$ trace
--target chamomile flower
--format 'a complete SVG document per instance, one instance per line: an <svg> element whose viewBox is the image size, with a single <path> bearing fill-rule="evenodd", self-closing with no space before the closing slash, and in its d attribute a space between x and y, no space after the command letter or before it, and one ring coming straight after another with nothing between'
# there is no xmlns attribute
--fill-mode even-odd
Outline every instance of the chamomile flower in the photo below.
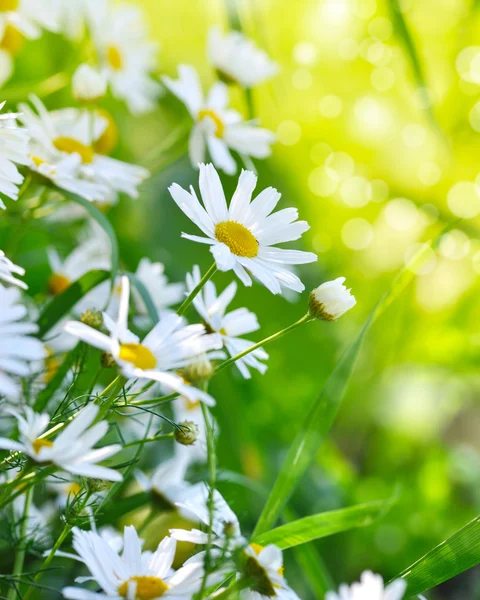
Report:
<svg viewBox="0 0 480 600"><path fill-rule="evenodd" d="M406 581L401 579L397 580L385 587L382 577L366 570L362 575L359 583L355 583L350 586L344 584L340 586L338 594L335 592L328 592L324 600L402 600L407 586Z"/></svg>
<svg viewBox="0 0 480 600"><path fill-rule="evenodd" d="M208 53L209 59L221 79L227 83L234 81L247 88L253 87L269 79L278 73L279 67L277 63L271 60L267 53L256 46L254 42L238 31L230 31L223 35L219 27L212 27L209 33L208 44Z"/></svg>
<svg viewBox="0 0 480 600"><path fill-rule="evenodd" d="M15 113L5 113L0 115L0 194L4 195L14 200L18 199L19 186L23 181L23 177L19 172L16 165L30 165L31 161L29 157L29 136L27 130L17 126L16 121L19 115ZM6 209L5 205L0 196L0 208ZM0 111L4 108L5 102L0 103Z"/></svg>
<svg viewBox="0 0 480 600"><path fill-rule="evenodd" d="M142 258L139 263L135 274L138 279L146 288L155 305L157 311L162 312L183 300L185 287L183 283L169 283L165 271L164 265L159 262L153 262L147 258ZM147 310L145 305L139 294L134 292L135 303L138 311L141 315L147 315Z"/></svg>
<svg viewBox="0 0 480 600"><path fill-rule="evenodd" d="M310 252L275 247L275 244L297 240L310 227L306 221L297 221L298 211L294 208L287 208L272 214L281 196L277 190L271 187L264 189L252 202L251 198L257 182L257 176L251 171L242 171L236 190L228 207L220 178L212 164L202 165L200 167L200 176L199 183L203 206L200 202L193 188L188 192L177 184L170 185L169 190L174 200L182 211L203 231L204 236L191 235L182 233L183 237L198 242L209 245L218 269L222 271L232 270L246 286L250 286L252 281L247 271L251 273L273 293L278 295L285 287L297 292L303 291L304 286L298 277L282 265L302 264L317 261L317 256Z"/></svg>
<svg viewBox="0 0 480 600"><path fill-rule="evenodd" d="M356 300L349 289L344 285L345 277L340 277L334 280L326 282L317 287L310 293L309 302L309 312L312 317L323 320L334 321L341 317L345 313L356 305Z"/></svg>
<svg viewBox="0 0 480 600"><path fill-rule="evenodd" d="M105 96L107 86L107 82L104 75L88 64L84 63L77 68L72 78L72 94L75 99L85 103L96 102Z"/></svg>
<svg viewBox="0 0 480 600"><path fill-rule="evenodd" d="M100 70L109 83L111 91L117 99L125 101L130 111L134 114L145 113L153 109L161 92L161 85L151 77L157 66L158 45L148 39L145 15L139 7L128 5L114 6L109 2L104 2L94 11L93 18L92 36L98 57Z"/></svg>
<svg viewBox="0 0 480 600"><path fill-rule="evenodd" d="M40 100L32 95L31 100L36 109L36 114L27 103L21 105L22 114L21 121L27 127L31 137L31 156L33 163L33 169L60 187L92 201L111 203L118 193L124 193L135 199L138 195L138 185L150 175L144 168L126 163L101 154L96 146L109 126L108 120L97 111L93 113L87 110L71 109L64 109L48 112Z"/></svg>
<svg viewBox="0 0 480 600"><path fill-rule="evenodd" d="M237 290L237 284L233 281L218 297L215 285L212 281L208 281L202 290L195 298L193 302L196 310L208 329L221 335L224 346L232 357L253 345L254 343L241 337L259 329L259 324L256 315L244 307L226 313L228 306L233 299ZM263 349L259 348L241 359L235 362L243 377L247 379L251 377L248 367L256 369L263 374L268 367L260 361L268 359L268 355ZM192 292L201 279L200 268L195 265L192 274L187 274L187 292Z"/></svg>
<svg viewBox="0 0 480 600"><path fill-rule="evenodd" d="M16 33L16 45L22 42L22 38L35 39L41 36L43 28L54 32L58 31L58 0L3 0L0 6L0 27L3 34L3 38L0 44L2 48L9 50L16 50L18 47L13 48L13 39L4 39L15 34L8 29L14 29Z"/></svg>
<svg viewBox="0 0 480 600"><path fill-rule="evenodd" d="M32 363L43 359L46 353L42 342L33 336L38 330L38 326L26 320L27 309L21 302L20 291L16 288L7 288L0 284L0 395L9 398L16 398L21 390L15 377L26 377L32 374Z"/></svg>
<svg viewBox="0 0 480 600"><path fill-rule="evenodd" d="M260 128L252 121L246 123L238 112L228 107L229 101L227 88L225 84L216 81L205 98L204 96L199 77L194 68L188 65L178 66L179 80L164 76L162 79L168 89L184 103L194 121L189 140L189 152L191 163L195 168L206 159L206 151L207 147L212 161L220 169L229 174L234 174L237 169L236 163L229 150L233 150L242 156L262 159L270 156L271 152L270 146L275 138L274 134L268 130Z"/></svg>
<svg viewBox="0 0 480 600"><path fill-rule="evenodd" d="M52 441L42 436L46 431L50 421L50 416L46 413L36 413L29 407L25 406L25 417L14 411L10 411L17 419L20 435L20 441L16 441L6 438L0 438L0 449L22 452L38 463L53 463L69 473L92 478L105 479L111 481L122 481L122 475L113 469L96 464L110 457L121 450L121 445L116 444L96 449L92 449L105 435L108 429L108 424L105 420L92 425L99 410L98 406L91 404L81 410L66 428Z"/></svg>
<svg viewBox="0 0 480 600"><path fill-rule="evenodd" d="M132 378L148 379L159 382L168 389L184 395L193 401L200 400L210 405L214 404L213 398L206 393L184 382L182 378L174 372L191 363L198 355L221 347L221 339L215 335L205 335L205 328L202 324L185 326L182 318L173 313L165 314L141 342L137 336L128 330L129 292L129 279L124 276L121 283L121 294L117 322L114 321L104 312L104 323L109 332L109 336L80 322L70 321L65 326L65 331L91 345L111 354L125 377Z"/></svg>
<svg viewBox="0 0 480 600"><path fill-rule="evenodd" d="M201 587L203 575L203 566L198 563L182 567L176 572L171 571L176 549L176 543L174 539L167 537L159 545L155 552L142 551L142 543L133 525L124 528L123 551L121 555L104 540L98 533L82 531L77 528L73 528L73 547L78 555L78 559L87 566L93 579L101 589L99 593L76 587L67 587L63 589L63 597L73 600L145 599L191 598Z"/></svg>
<svg viewBox="0 0 480 600"><path fill-rule="evenodd" d="M106 0L69 0L65 2L61 0L58 4L57 20L61 31L65 36L73 40L80 41L84 34L87 25L91 23L96 10L106 2Z"/></svg>
<svg viewBox="0 0 480 600"><path fill-rule="evenodd" d="M24 282L15 277L16 274L22 276L25 274L25 270L21 267L16 265L6 257L5 253L0 249L0 280L7 284L11 284L27 290L28 286Z"/></svg>

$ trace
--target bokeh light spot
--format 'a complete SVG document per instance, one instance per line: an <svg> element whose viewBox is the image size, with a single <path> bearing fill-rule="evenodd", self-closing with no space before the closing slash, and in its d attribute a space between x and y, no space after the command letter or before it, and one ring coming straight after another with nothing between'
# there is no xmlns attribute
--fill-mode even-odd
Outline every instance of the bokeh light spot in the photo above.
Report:
<svg viewBox="0 0 480 600"><path fill-rule="evenodd" d="M447 204L452 213L458 217L463 218L472 218L476 216L480 213L480 197L474 183L466 181L462 181L456 183L449 191L447 197Z"/></svg>
<svg viewBox="0 0 480 600"><path fill-rule="evenodd" d="M361 250L367 248L371 243L373 239L373 229L369 222L362 218L353 218L345 223L342 229L342 240L347 247L353 250Z"/></svg>
<svg viewBox="0 0 480 600"><path fill-rule="evenodd" d="M397 198L390 201L385 208L385 217L386 221L391 228L400 231L405 231L411 228L416 224L418 216L417 208L413 202L405 198Z"/></svg>
<svg viewBox="0 0 480 600"><path fill-rule="evenodd" d="M283 120L278 126L276 131L278 140L284 145L289 146L296 144L300 139L302 132L300 125L296 122L291 120Z"/></svg>

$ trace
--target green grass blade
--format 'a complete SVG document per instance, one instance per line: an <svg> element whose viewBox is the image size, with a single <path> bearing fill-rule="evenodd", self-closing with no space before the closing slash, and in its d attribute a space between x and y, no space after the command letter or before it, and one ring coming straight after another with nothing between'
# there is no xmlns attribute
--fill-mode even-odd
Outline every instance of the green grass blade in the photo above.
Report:
<svg viewBox="0 0 480 600"><path fill-rule="evenodd" d="M109 239L111 247L111 274L112 290L113 288L119 265L119 248L115 232L108 218L91 202L73 193L63 190L62 189L62 194L68 199L83 207L89 214L91 218L95 220L105 232Z"/></svg>
<svg viewBox="0 0 480 600"><path fill-rule="evenodd" d="M54 298L43 310L38 320L39 331L38 336L42 337L58 323L71 309L77 302L91 290L110 277L109 271L99 270L95 270L87 273L71 284L65 291Z"/></svg>
<svg viewBox="0 0 480 600"><path fill-rule="evenodd" d="M413 596L426 591L479 564L480 564L480 517L477 517L470 522L402 572L396 578L403 578L408 582L407 595Z"/></svg>
<svg viewBox="0 0 480 600"><path fill-rule="evenodd" d="M48 383L44 389L39 393L34 403L33 407L36 412L43 412L46 408L48 403L51 398L59 388L64 380L67 374L73 366L77 358L79 346L78 343L74 348L67 353L63 359L61 364L50 381Z"/></svg>
<svg viewBox="0 0 480 600"><path fill-rule="evenodd" d="M270 544L274 544L283 549L294 547L308 542L352 529L371 525L373 521L385 514L391 505L391 500L366 503L344 509L342 509L320 513L287 523L253 538L253 541L263 546Z"/></svg>
<svg viewBox="0 0 480 600"><path fill-rule="evenodd" d="M315 598L324 598L327 591L335 589L335 584L325 565L322 557L313 544L304 544L293 548L294 554L297 561L308 581Z"/></svg>
<svg viewBox="0 0 480 600"><path fill-rule="evenodd" d="M127 273L128 277L139 293L151 319L154 324L158 323L159 319L158 313L154 303L149 292L146 287L138 278L135 274L131 273Z"/></svg>

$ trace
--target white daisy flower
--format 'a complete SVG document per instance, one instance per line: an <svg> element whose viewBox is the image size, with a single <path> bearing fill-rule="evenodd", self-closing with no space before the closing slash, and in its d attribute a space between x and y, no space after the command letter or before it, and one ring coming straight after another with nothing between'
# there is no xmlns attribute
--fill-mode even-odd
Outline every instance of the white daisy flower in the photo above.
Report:
<svg viewBox="0 0 480 600"><path fill-rule="evenodd" d="M144 284L158 312L162 312L183 300L185 287L183 283L169 283L164 271L165 269L164 265L159 262L153 262L147 258L142 258L139 263L135 274L139 281ZM138 292L134 290L134 295L136 307L138 311L141 315L147 315L147 310Z"/></svg>
<svg viewBox="0 0 480 600"><path fill-rule="evenodd" d="M224 345L228 352L232 357L252 346L254 342L239 337L257 331L260 327L256 315L244 307L227 313L228 306L233 299L237 290L237 284L233 281L218 297L215 284L209 280L193 301L195 308L207 327L207 330L220 334ZM256 369L263 374L268 367L260 361L268 359L268 354L261 347L234 363L246 379L251 377L248 367ZM201 280L200 268L195 264L192 274L187 274L187 291L191 293Z"/></svg>
<svg viewBox="0 0 480 600"><path fill-rule="evenodd" d="M6 257L5 253L0 249L0 281L3 281L5 283L15 285L23 289L28 289L28 286L22 281L15 277L16 274L22 276L25 274L25 270L21 267L16 265Z"/></svg>
<svg viewBox="0 0 480 600"><path fill-rule="evenodd" d="M220 179L213 165L201 164L199 183L203 206L198 199L192 186L188 192L175 183L170 186L169 191L180 209L201 229L205 236L199 236L182 233L183 238L210 245L218 269L222 271L232 270L246 286L250 286L252 282L248 270L275 295L281 293L283 287L299 292L303 291L304 286L298 277L282 265L302 264L316 261L318 257L314 253L275 247L275 244L297 240L310 227L306 221L297 221L298 211L294 208L287 208L272 214L281 196L277 190L271 187L264 189L252 202L251 198L257 182L257 176L252 171L242 171L236 190L228 207Z"/></svg>
<svg viewBox="0 0 480 600"><path fill-rule="evenodd" d="M334 592L328 592L324 600L402 600L407 586L407 582L401 579L397 580L385 587L382 577L366 570L361 576L360 582L352 584L350 587L344 584L340 586L338 594Z"/></svg>
<svg viewBox="0 0 480 600"><path fill-rule="evenodd" d="M268 157L271 153L270 145L274 142L275 136L271 131L258 127L254 121L244 122L239 112L227 107L229 103L227 86L219 81L214 84L205 99L198 74L194 68L188 65L178 66L179 80L164 76L162 80L171 92L183 102L195 122L190 134L189 147L189 152L191 163L195 168L206 160L206 147L214 164L228 174L234 174L237 169L236 163L230 152L230 148L244 157L251 157L261 159Z"/></svg>
<svg viewBox="0 0 480 600"><path fill-rule="evenodd" d="M323 283L312 291L309 298L309 312L311 316L321 320L334 321L341 317L346 312L356 305L356 300L349 289L344 285L345 277L340 277L335 280Z"/></svg>
<svg viewBox="0 0 480 600"><path fill-rule="evenodd" d="M158 44L148 40L146 21L144 13L140 8L132 5L113 6L108 2L103 2L100 6L96 7L93 16L92 36L97 52L100 69L108 81L113 94L117 99L125 101L130 111L134 114L144 113L154 109L161 90L161 85L150 76L157 68Z"/></svg>
<svg viewBox="0 0 480 600"><path fill-rule="evenodd" d="M78 555L78 560L85 563L91 574L90 580L94 580L103 591L98 593L77 587L67 587L62 590L64 597L73 600L142 599L150 599L191 598L201 587L203 575L203 567L199 563L182 567L176 572L171 571L176 549L176 543L174 539L167 537L159 545L155 552L146 551L142 553L142 543L133 525L124 528L124 538L123 551L120 556L98 533L81 531L77 528L73 528L73 546Z"/></svg>
<svg viewBox="0 0 480 600"><path fill-rule="evenodd" d="M86 26L91 23L96 9L101 5L105 4L106 0L68 0L67 2L60 0L58 8L57 20L61 31L64 35L73 40L80 41L84 35Z"/></svg>
<svg viewBox="0 0 480 600"><path fill-rule="evenodd" d="M54 32L58 31L58 0L3 0L0 9L0 30L4 37L13 35L9 28L14 29L21 38L35 39L40 37L43 29L49 30ZM4 39L0 42L3 48L11 49L7 40Z"/></svg>
<svg viewBox="0 0 480 600"><path fill-rule="evenodd" d="M37 325L24 320L27 315L27 308L20 302L21 298L19 290L15 288L6 288L0 283L0 395L9 398L16 398L20 392L20 387L14 377L26 377L32 374L31 362L42 360L45 355L45 350L41 341L31 335L38 331Z"/></svg>
<svg viewBox="0 0 480 600"><path fill-rule="evenodd" d="M21 121L27 127L32 139L30 152L33 163L32 168L58 186L92 201L111 203L118 193L124 193L134 198L138 197L138 185L150 175L146 169L101 154L95 145L101 140L109 125L108 120L97 111L93 113L85 110L71 109L64 109L48 112L40 100L32 95L31 100L37 110L37 114L26 104L21 105L22 114Z"/></svg>
<svg viewBox="0 0 480 600"><path fill-rule="evenodd" d="M72 94L75 99L81 102L96 102L105 96L107 88L107 82L104 75L88 64L84 63L77 68L72 78Z"/></svg>
<svg viewBox="0 0 480 600"><path fill-rule="evenodd" d="M254 42L238 31L230 31L225 34L222 33L219 27L212 27L209 33L208 44L208 53L209 59L221 79L227 83L234 81L247 88L253 87L269 79L279 72L279 65L270 59L266 52L257 47Z"/></svg>
<svg viewBox="0 0 480 600"><path fill-rule="evenodd" d="M104 323L109 332L109 336L80 322L70 321L65 326L65 331L91 345L111 354L125 377L132 378L149 379L160 383L170 390L184 395L193 401L200 400L212 406L215 402L210 395L186 383L178 374L170 372L181 369L192 362L200 354L221 347L221 339L215 335L205 335L205 328L202 324L185 326L182 318L173 313L165 314L141 342L137 336L128 330L129 292L129 281L125 275L122 279L122 288L117 321L114 321L104 312Z"/></svg>
<svg viewBox="0 0 480 600"><path fill-rule="evenodd" d="M30 165L31 161L29 157L29 135L26 129L17 126L16 121L19 115L15 113L0 114L0 194L4 195L14 200L18 199L19 186L23 181L23 177L19 172L16 165ZM0 208L6 208L0 197ZM0 111L4 108L5 102L0 103Z"/></svg>
<svg viewBox="0 0 480 600"><path fill-rule="evenodd" d="M50 422L50 416L46 413L36 413L29 407L25 406L25 418L13 410L9 410L17 418L20 435L20 441L16 441L6 438L0 438L0 449L22 452L38 463L53 463L69 473L92 478L105 479L111 481L122 481L122 475L113 469L96 464L121 451L121 445L116 444L93 450L94 445L104 437L108 429L108 424L105 420L92 425L100 409L97 405L91 404L81 410L78 414L53 441L40 437L46 430Z"/></svg>

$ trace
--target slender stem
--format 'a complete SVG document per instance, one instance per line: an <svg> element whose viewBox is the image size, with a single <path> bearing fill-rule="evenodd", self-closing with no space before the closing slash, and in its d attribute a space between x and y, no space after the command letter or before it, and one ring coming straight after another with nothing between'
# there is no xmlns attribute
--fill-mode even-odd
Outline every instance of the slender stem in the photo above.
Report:
<svg viewBox="0 0 480 600"><path fill-rule="evenodd" d="M216 462L215 441L213 424L211 420L208 407L203 403L201 403L202 412L205 423L207 447L207 457L209 472L209 490L207 502L207 507L209 520L208 537L205 553L205 569L201 588L197 598L203 598L207 586L208 576L210 572L211 564L211 553L213 538L214 504L214 494L216 482ZM209 384L207 380L203 385L205 392Z"/></svg>
<svg viewBox="0 0 480 600"><path fill-rule="evenodd" d="M210 280L216 272L216 263L213 263L212 265L204 275L198 284L184 301L177 311L177 313L179 316L183 315L190 305L195 298L202 289L209 279Z"/></svg>
<svg viewBox="0 0 480 600"><path fill-rule="evenodd" d="M126 380L122 375L118 375L107 387L99 396L108 396L106 400L102 403L98 414L94 422L100 422L106 415L116 400L118 395L122 389L124 385Z"/></svg>
<svg viewBox="0 0 480 600"><path fill-rule="evenodd" d="M25 496L25 502L20 529L20 542L19 547L16 552L12 576L14 578L19 578L22 574L26 551L26 538L28 518L33 492L33 487L28 489ZM8 593L7 600L15 600L18 594L16 588L12 585Z"/></svg>
<svg viewBox="0 0 480 600"><path fill-rule="evenodd" d="M233 357L228 359L216 367L214 375L215 374L257 349L279 338L305 323L316 320L307 313L304 317L282 330L251 346Z"/></svg>
<svg viewBox="0 0 480 600"><path fill-rule="evenodd" d="M169 434L158 435L160 436L154 436L147 438L145 438L128 443L124 445L123 444L123 449L137 445L152 442L154 442L166 439L173 438L175 434L171 433L167 433Z"/></svg>
<svg viewBox="0 0 480 600"><path fill-rule="evenodd" d="M176 392L163 396L154 398L150 398L143 400L135 400L128 403L128 406L140 406L152 404L159 405L176 399L180 395Z"/></svg>
<svg viewBox="0 0 480 600"><path fill-rule="evenodd" d="M232 598L237 598L240 591L241 591L249 586L251 582L247 579L241 578L232 585L223 591L223 592L216 596L216 600L228 600Z"/></svg>

